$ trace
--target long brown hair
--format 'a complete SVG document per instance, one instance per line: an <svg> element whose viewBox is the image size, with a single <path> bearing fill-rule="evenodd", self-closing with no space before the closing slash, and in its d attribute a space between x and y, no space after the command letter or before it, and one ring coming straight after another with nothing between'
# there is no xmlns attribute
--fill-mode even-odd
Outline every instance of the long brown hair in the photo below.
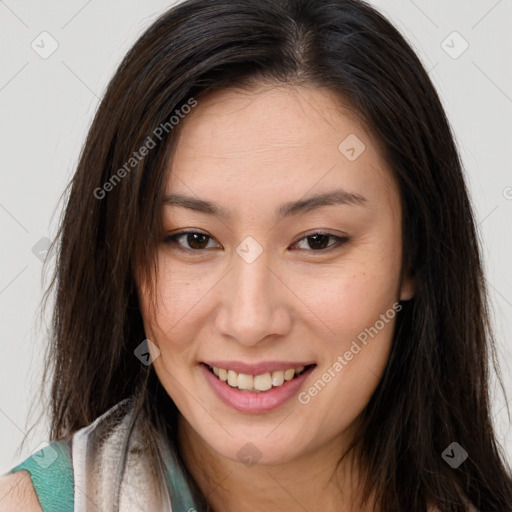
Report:
<svg viewBox="0 0 512 512"><path fill-rule="evenodd" d="M168 119L213 90L234 86L249 87L262 82L327 87L347 101L377 141L399 184L403 211L403 270L413 272L416 290L414 299L402 303L390 357L380 384L362 414L362 428L354 442L366 473L366 497L374 489L381 511L425 511L428 502L437 505L441 511L464 511L464 496L483 512L512 510L512 478L492 429L488 387L491 363L498 371L475 221L453 136L437 93L417 56L392 24L367 3L357 0L188 0L168 10L148 28L125 57L111 81L96 114L68 190L65 209L55 245L56 269L44 301L52 291L56 293L44 380L52 379L49 400L51 439L62 439L88 424L120 400L139 393L141 413L150 421L169 409L171 430L178 413L152 371L134 356L134 350L145 338L137 295L137 274L142 271L154 283L155 252L161 233L161 201L180 124L174 125ZM442 452L454 441L470 452L467 460L454 470L442 459ZM141 147L149 145L148 136L156 145L139 160Z"/></svg>

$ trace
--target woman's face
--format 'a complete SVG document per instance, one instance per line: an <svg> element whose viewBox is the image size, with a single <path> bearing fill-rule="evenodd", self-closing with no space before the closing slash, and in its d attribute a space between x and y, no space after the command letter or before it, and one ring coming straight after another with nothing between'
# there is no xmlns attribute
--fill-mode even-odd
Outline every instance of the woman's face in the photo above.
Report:
<svg viewBox="0 0 512 512"><path fill-rule="evenodd" d="M408 278L401 281L401 213L398 187L371 137L336 95L324 89L282 86L244 91L229 88L204 98L184 120L165 191L168 198L162 209L164 232L159 250L155 311L143 282L139 290L146 336L161 352L152 362L162 384L179 409L188 428L212 450L229 459L274 464L283 463L331 444L346 444L350 430L376 388L388 358L399 301L410 299L414 291Z"/></svg>

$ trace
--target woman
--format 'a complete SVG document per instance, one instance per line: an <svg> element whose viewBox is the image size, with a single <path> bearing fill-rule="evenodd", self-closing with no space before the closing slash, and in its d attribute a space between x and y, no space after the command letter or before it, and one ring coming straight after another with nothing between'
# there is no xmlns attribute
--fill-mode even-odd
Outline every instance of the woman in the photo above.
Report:
<svg viewBox="0 0 512 512"><path fill-rule="evenodd" d="M475 224L456 148L441 103L422 65L402 36L374 9L359 0L187 1L168 11L145 32L125 58L111 82L92 125L70 191L59 234L52 341L47 367L52 376L50 445L12 469L3 484L5 510L180 510L435 511L512 511L512 478L492 431L487 381L493 346Z"/></svg>

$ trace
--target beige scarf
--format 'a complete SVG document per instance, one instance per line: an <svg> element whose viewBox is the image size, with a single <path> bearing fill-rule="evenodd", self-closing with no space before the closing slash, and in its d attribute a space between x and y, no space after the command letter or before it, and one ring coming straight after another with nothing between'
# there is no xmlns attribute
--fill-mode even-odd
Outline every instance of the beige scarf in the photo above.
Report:
<svg viewBox="0 0 512 512"><path fill-rule="evenodd" d="M75 488L74 492L75 512L194 512L196 508L182 470L179 466L175 455L168 443L160 439L158 441L165 464L165 471L156 471L148 458L149 452L143 441L138 421L133 422L133 399L127 399L118 403L88 426L76 432L72 439L72 456Z"/></svg>

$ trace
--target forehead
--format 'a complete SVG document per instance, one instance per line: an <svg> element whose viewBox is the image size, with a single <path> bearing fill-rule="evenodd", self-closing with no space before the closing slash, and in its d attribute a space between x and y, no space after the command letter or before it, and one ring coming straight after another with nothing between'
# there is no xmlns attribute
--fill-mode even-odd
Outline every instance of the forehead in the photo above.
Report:
<svg viewBox="0 0 512 512"><path fill-rule="evenodd" d="M391 174L386 167L371 137L348 104L330 90L316 87L263 86L248 90L230 88L217 91L200 100L194 110L182 120L177 143L171 163L166 191L192 192L202 197L206 194L224 198L232 192L255 198L260 194L272 197L281 191L283 198L300 197L308 191L318 192L342 185L349 191L372 197L391 185Z"/></svg>
<svg viewBox="0 0 512 512"><path fill-rule="evenodd" d="M344 134L357 133L361 136L366 137L354 113L332 92L326 89L285 86L263 86L249 90L230 88L218 91L200 100L198 106L184 119L179 138L180 150L189 152L188 156L216 155L232 159L245 159L256 151L263 157L270 156L283 160L298 152L305 154L313 149L317 152L331 152L333 144L341 142Z"/></svg>

